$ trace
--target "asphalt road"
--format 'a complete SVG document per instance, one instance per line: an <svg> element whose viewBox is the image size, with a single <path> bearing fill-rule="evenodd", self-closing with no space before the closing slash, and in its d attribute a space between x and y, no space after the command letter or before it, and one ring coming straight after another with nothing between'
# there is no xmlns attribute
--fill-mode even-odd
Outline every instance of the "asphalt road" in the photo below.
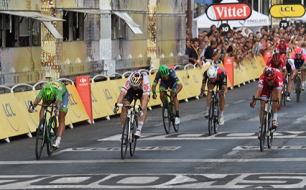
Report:
<svg viewBox="0 0 306 190"><path fill-rule="evenodd" d="M206 97L199 100L195 99L180 103L180 112L181 122L179 132L175 133L173 128L170 134L166 135L163 128L160 107L154 107L152 111L148 111L148 116L142 132L142 136L138 141L136 152L133 157L127 156L125 160L121 160L120 153L120 138L121 128L118 116L114 116L109 120L104 119L98 120L92 125L82 124L74 125L74 129L66 129L60 148L50 158L44 150L41 160L35 160L35 138L31 139L25 136L11 139L11 144L0 140L0 189L55 189L59 188L72 189L123 189L134 188L147 189L169 189L214 188L218 189L229 188L235 189L246 188L250 189L261 188L306 188L306 136L305 123L306 119L305 98L305 91L301 96L301 102L297 103L295 94L291 94L292 101L282 108L278 115L279 128L274 135L273 147L260 152L257 138L259 125L259 101L254 110L248 106L257 88L257 82L253 82L244 86L230 90L226 97L225 124L218 129L218 135L208 136L207 121L204 117L206 110Z"/></svg>

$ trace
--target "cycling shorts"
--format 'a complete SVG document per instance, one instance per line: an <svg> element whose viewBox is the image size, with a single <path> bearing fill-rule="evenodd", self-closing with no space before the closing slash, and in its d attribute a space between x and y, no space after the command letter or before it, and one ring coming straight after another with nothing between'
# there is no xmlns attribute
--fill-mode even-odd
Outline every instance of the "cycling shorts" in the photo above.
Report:
<svg viewBox="0 0 306 190"><path fill-rule="evenodd" d="M135 89L131 88L127 91L127 93L123 99L125 101L131 102L129 103L131 104L134 99L141 99L143 95L143 90L141 89L133 90ZM149 96L150 98L150 95Z"/></svg>
<svg viewBox="0 0 306 190"><path fill-rule="evenodd" d="M214 83L210 80L208 79L207 85L211 84L215 86L218 85L219 89L222 85L226 85L227 87L227 77L225 76L223 81L219 80L220 81L215 81Z"/></svg>
<svg viewBox="0 0 306 190"><path fill-rule="evenodd" d="M169 82L165 82L162 80L161 80L159 88L161 89L159 90L165 90L169 88L173 90L175 93L176 89L177 91L178 85L175 81L170 83Z"/></svg>
<svg viewBox="0 0 306 190"><path fill-rule="evenodd" d="M287 62L286 67L288 74L288 76L292 76L293 72L290 64L288 63Z"/></svg>
<svg viewBox="0 0 306 190"><path fill-rule="evenodd" d="M300 69L300 67L304 66L305 68L305 64L306 63L302 64L295 63L295 66L296 70Z"/></svg>
<svg viewBox="0 0 306 190"><path fill-rule="evenodd" d="M69 104L69 94L67 90L63 95L62 97L62 101L60 111L66 112L67 113L68 112Z"/></svg>
<svg viewBox="0 0 306 190"><path fill-rule="evenodd" d="M262 91L260 95L260 98L266 99L265 98L269 99L270 97L270 93L271 95L270 91L274 91L272 90L277 89L277 86L272 86L264 85Z"/></svg>

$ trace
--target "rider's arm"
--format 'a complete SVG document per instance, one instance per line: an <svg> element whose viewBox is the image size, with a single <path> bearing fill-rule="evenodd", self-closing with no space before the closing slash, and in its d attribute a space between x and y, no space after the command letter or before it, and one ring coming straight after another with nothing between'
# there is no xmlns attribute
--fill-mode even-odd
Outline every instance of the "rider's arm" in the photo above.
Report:
<svg viewBox="0 0 306 190"><path fill-rule="evenodd" d="M203 75L202 87L202 91L204 91L205 90L206 84L208 77L207 75L207 71L205 71Z"/></svg>
<svg viewBox="0 0 306 190"><path fill-rule="evenodd" d="M176 91L177 94L182 90L183 86L181 83L179 83L177 88Z"/></svg>
<svg viewBox="0 0 306 190"><path fill-rule="evenodd" d="M258 85L257 91L255 95L255 99L259 98L260 95L263 89L263 87L259 86Z"/></svg>
<svg viewBox="0 0 306 190"><path fill-rule="evenodd" d="M33 103L33 107L34 109L37 105L35 104L37 104L42 100L40 98L36 97L35 101Z"/></svg>
<svg viewBox="0 0 306 190"><path fill-rule="evenodd" d="M224 82L226 79L224 78L228 76L225 76L224 72L223 72L220 74L221 86L223 89L225 96L228 92L228 91L226 84L224 84ZM226 86L225 88L222 87Z"/></svg>
<svg viewBox="0 0 306 190"><path fill-rule="evenodd" d="M117 103L122 103L123 101L124 96L125 98L126 92L125 91L121 91L117 101Z"/></svg>
<svg viewBox="0 0 306 190"><path fill-rule="evenodd" d="M55 103L57 107L57 110L60 111L62 102L61 100L57 100Z"/></svg>
<svg viewBox="0 0 306 190"><path fill-rule="evenodd" d="M157 72L156 76L153 82L152 89L153 95L155 93L157 84L158 84L159 79L161 79L161 74L160 76L159 72Z"/></svg>

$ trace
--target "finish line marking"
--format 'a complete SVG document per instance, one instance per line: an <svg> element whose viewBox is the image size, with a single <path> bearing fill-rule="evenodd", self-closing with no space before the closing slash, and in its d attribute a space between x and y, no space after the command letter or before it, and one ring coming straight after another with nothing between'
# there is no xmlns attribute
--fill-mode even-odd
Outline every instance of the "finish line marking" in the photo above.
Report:
<svg viewBox="0 0 306 190"><path fill-rule="evenodd" d="M24 161L0 161L0 165L21 165L42 164L86 164L107 163L144 163L142 162L149 163L157 163L155 162L162 163L204 163L208 162L215 163L239 163L260 162L305 162L306 158L269 158L247 159L137 159L131 160L133 159L128 159L122 160L118 158L119 159L115 159L93 160L56 160ZM259 146L258 149L259 151Z"/></svg>
<svg viewBox="0 0 306 190"><path fill-rule="evenodd" d="M279 147L275 146L272 146L271 149L274 150L305 150L306 148L306 146L283 146ZM232 149L233 150L239 150L237 151L244 150L258 150L259 147L257 146L238 146Z"/></svg>
<svg viewBox="0 0 306 190"><path fill-rule="evenodd" d="M258 132L250 133L228 132L221 132L208 137L208 134L197 134L179 133L167 134L147 133L143 133L141 139L140 137L141 142L143 140L230 140L251 139L257 139L258 135ZM275 132L273 138L276 139L300 138L306 138L306 131L278 131L280 132ZM116 134L118 135L111 136L103 139L99 139L96 141L117 141L121 138L121 134Z"/></svg>

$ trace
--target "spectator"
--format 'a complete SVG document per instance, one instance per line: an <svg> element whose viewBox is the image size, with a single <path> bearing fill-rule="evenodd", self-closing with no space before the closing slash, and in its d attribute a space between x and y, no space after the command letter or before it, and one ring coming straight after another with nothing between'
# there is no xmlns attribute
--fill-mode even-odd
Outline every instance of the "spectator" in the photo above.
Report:
<svg viewBox="0 0 306 190"><path fill-rule="evenodd" d="M206 59L210 59L214 61L215 63L219 58L219 56L221 52L221 49L217 49L217 42L215 41L211 41L211 45L207 47L206 51L205 52L204 56Z"/></svg>
<svg viewBox="0 0 306 190"><path fill-rule="evenodd" d="M262 38L266 33L266 32L265 28L261 28L260 33L260 38Z"/></svg>
<svg viewBox="0 0 306 190"><path fill-rule="evenodd" d="M217 30L216 25L211 25L209 33L206 35L209 37L212 35L215 30Z"/></svg>
<svg viewBox="0 0 306 190"><path fill-rule="evenodd" d="M198 65L201 69L203 66L203 62L205 58L204 56L199 56L196 63L197 63L197 67ZM201 47L199 47L198 50L199 55L201 55L203 51L203 48Z"/></svg>
<svg viewBox="0 0 306 190"><path fill-rule="evenodd" d="M226 37L224 39L228 41L233 40L232 35L229 31L226 35Z"/></svg>
<svg viewBox="0 0 306 190"><path fill-rule="evenodd" d="M190 39L186 39L186 53L188 56L192 48L191 46Z"/></svg>
<svg viewBox="0 0 306 190"><path fill-rule="evenodd" d="M201 33L200 32L198 36L199 42L200 42L204 40L204 35Z"/></svg>
<svg viewBox="0 0 306 190"><path fill-rule="evenodd" d="M193 46L190 51L189 54L189 59L192 64L195 64L197 61L199 57L198 51L197 50L199 43L197 38L194 38L193 41Z"/></svg>
<svg viewBox="0 0 306 190"><path fill-rule="evenodd" d="M204 38L206 35L207 37L207 31L203 31Z"/></svg>
<svg viewBox="0 0 306 190"><path fill-rule="evenodd" d="M202 48L202 52L200 53L201 52L197 52L199 53L199 57L204 57L205 52L206 48L206 44L205 41L204 41L200 42L200 44L199 49L201 47Z"/></svg>

